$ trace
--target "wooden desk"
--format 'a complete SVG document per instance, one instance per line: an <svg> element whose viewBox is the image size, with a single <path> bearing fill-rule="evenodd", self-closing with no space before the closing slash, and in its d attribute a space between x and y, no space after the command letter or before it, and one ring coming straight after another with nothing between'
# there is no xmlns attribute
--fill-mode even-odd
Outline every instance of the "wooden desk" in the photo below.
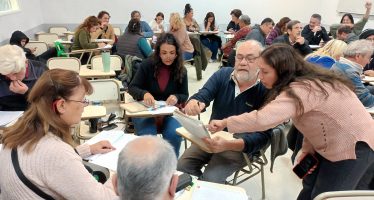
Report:
<svg viewBox="0 0 374 200"><path fill-rule="evenodd" d="M187 190L183 191L181 195L176 197L175 199L178 200L189 200L193 199L194 196L197 195L196 192L202 192L198 190L201 190L208 189L207 192L216 190L217 192L221 192L221 194L212 194L211 198L205 198L208 199L219 199L217 200L226 199L241 199L239 200L249 199L244 189L240 187L214 183L197 180L196 181L195 179L194 184L190 190ZM235 197L233 196L231 195L235 195Z"/></svg>
<svg viewBox="0 0 374 200"><path fill-rule="evenodd" d="M114 77L116 75L114 70L109 70L111 71L107 72L97 70L93 70L86 68L88 67L81 66L79 74L81 77L88 78L107 78Z"/></svg>
<svg viewBox="0 0 374 200"><path fill-rule="evenodd" d="M81 117L81 120L85 120L95 118L100 118L105 116L106 114L106 108L104 106L90 105L85 107L84 106L84 110Z"/></svg>
<svg viewBox="0 0 374 200"><path fill-rule="evenodd" d="M374 77L368 76L364 76L366 77L362 78L363 83L364 82L368 82L369 83L374 82Z"/></svg>

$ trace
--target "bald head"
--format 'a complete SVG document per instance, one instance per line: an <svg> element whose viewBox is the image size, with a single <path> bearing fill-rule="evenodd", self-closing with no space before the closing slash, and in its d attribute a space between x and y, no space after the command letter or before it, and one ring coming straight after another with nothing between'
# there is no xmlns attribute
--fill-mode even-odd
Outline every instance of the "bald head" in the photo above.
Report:
<svg viewBox="0 0 374 200"><path fill-rule="evenodd" d="M176 170L177 158L171 145L163 139L156 136L142 136L128 143L120 153L118 160L117 170L118 182L118 191L122 199L131 199L135 197L143 197L140 199L159 199L157 197L164 195L168 188L171 178Z"/></svg>

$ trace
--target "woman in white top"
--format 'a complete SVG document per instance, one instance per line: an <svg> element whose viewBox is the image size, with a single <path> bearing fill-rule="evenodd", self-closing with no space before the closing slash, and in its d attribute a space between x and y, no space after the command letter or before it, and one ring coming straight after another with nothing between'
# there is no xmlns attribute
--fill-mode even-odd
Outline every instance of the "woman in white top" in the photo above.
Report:
<svg viewBox="0 0 374 200"><path fill-rule="evenodd" d="M153 31L157 33L157 32L161 32L160 33L165 31L164 28L165 27L164 24L164 14L162 12L158 12L154 20L152 20L149 24L152 30Z"/></svg>

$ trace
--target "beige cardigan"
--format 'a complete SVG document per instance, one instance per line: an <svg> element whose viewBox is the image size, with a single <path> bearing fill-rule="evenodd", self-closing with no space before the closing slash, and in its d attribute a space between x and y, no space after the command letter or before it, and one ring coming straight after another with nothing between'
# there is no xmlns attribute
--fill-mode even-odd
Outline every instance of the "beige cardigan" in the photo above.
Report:
<svg viewBox="0 0 374 200"><path fill-rule="evenodd" d="M313 92L309 92L305 87L293 82L290 86L298 97L299 96L304 106L304 113L298 117L296 113L295 101L289 97L283 92L272 101L260 110L255 111L237 116L229 117L227 120L228 131L233 133L240 132L249 132L262 131L273 127L292 117L295 127L304 134L303 149L304 152L311 152L316 151L325 158L331 161L337 161L356 158L355 151L355 145L357 141L364 141L374 150L374 122L372 118L354 93L345 87L341 87L336 90L325 84L325 88L330 96L326 99L318 92L316 86L312 83Z"/></svg>
<svg viewBox="0 0 374 200"><path fill-rule="evenodd" d="M104 32L104 30L100 28L97 29L96 32L91 33L91 39L97 39L101 34L102 36L101 40L102 39L110 39L114 41L108 43L112 45L115 41L115 35L112 25L108 24L108 26L106 27L108 27L106 32Z"/></svg>
<svg viewBox="0 0 374 200"><path fill-rule="evenodd" d="M28 154L24 152L22 147L18 148L18 156L21 169L25 175L30 181L44 192L56 199L75 199L84 200L105 199L110 200L118 198L109 184L104 185L96 181L88 172L83 165L81 157L75 153L74 149L69 145L56 136L50 134L43 137L37 144L34 150ZM15 172L11 159L11 149L4 149L0 151L0 189L1 187L0 199L8 200L33 199L42 199L22 183ZM78 147L78 152L89 155L87 151L89 149L88 145Z"/></svg>

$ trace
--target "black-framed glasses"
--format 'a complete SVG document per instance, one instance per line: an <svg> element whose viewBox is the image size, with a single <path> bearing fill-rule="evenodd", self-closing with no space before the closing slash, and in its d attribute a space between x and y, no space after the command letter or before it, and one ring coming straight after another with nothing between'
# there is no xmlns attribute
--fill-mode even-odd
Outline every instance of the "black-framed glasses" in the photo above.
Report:
<svg viewBox="0 0 374 200"><path fill-rule="evenodd" d="M83 106L88 106L90 102L88 99L84 98L83 100L79 100L65 99L67 101L71 101L81 103L85 105Z"/></svg>
<svg viewBox="0 0 374 200"><path fill-rule="evenodd" d="M245 56L237 55L235 58L237 62L241 62L244 58L245 59L247 63L254 63L259 56Z"/></svg>

